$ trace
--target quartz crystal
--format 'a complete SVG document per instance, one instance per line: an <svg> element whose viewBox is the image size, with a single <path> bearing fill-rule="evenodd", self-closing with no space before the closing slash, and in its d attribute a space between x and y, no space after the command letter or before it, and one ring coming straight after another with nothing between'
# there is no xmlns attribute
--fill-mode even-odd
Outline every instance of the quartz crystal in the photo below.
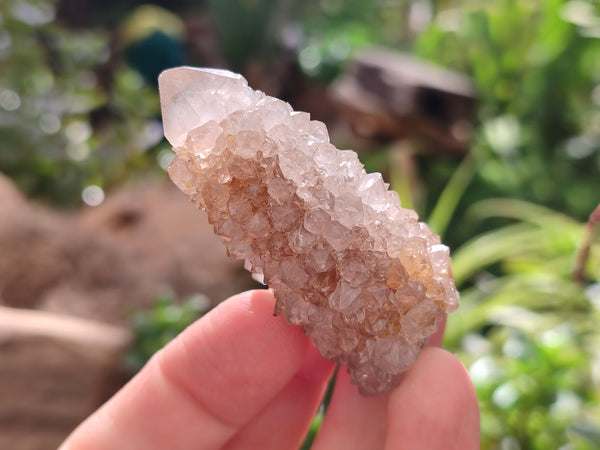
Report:
<svg viewBox="0 0 600 450"><path fill-rule="evenodd" d="M449 269L449 251L412 210L402 208L397 193L389 190L379 173L367 174L353 151L336 149L329 141L328 131L323 123L311 120L308 113L293 111L289 104L250 88L242 76L222 70L181 67L162 72L159 82L165 135L177 154L168 169L171 179L199 208L206 211L216 233L224 243L230 257L243 260L256 279L268 285L276 296L275 314L284 316L290 324L301 325L323 356L346 366L353 382L364 395L383 394L397 385L441 320L458 307L458 294Z"/></svg>

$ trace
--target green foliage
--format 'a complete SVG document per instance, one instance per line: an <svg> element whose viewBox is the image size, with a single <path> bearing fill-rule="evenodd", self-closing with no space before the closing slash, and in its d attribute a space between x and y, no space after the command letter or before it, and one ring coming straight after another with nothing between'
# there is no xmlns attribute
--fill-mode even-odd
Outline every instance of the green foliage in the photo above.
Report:
<svg viewBox="0 0 600 450"><path fill-rule="evenodd" d="M148 311L135 311L132 317L132 324L134 332L134 341L133 348L127 356L127 366L134 370L138 370L159 350L206 312L210 304L209 300L203 295L199 294L191 297L180 303L170 296L163 296L157 299L152 309Z"/></svg>
<svg viewBox="0 0 600 450"><path fill-rule="evenodd" d="M475 81L481 103L473 150L477 160L477 176L474 185L463 200L468 205L479 199L497 196L506 196L530 200L568 213L580 219L585 218L597 203L600 190L600 136L597 125L599 118L597 82L600 72L599 8L596 2L553 0L542 2L534 0L498 0L478 2L464 0L453 3L451 7L439 10L432 23L416 41L415 50L418 55L471 75Z"/></svg>
<svg viewBox="0 0 600 450"><path fill-rule="evenodd" d="M78 204L82 189L87 185L94 184L106 188L124 179L132 168L144 167L149 163L143 152L156 146L162 137L156 92L146 87L139 75L123 64L114 64L113 50L109 46L109 35L107 30L68 30L54 21L53 1L41 0L29 1L7 0L0 3L0 171L12 177L30 195L64 205Z"/></svg>
<svg viewBox="0 0 600 450"><path fill-rule="evenodd" d="M207 9L215 23L223 55L231 69L240 72L246 71L249 63L265 63L272 66L274 62L278 41L278 28L286 18L291 2L290 0L256 0L252 1L230 0L207 0Z"/></svg>
<svg viewBox="0 0 600 450"><path fill-rule="evenodd" d="M580 220L587 217L600 200L600 147L598 137L598 84L600 53L598 6L595 2L551 0L547 2L496 0L485 2L459 1L437 12L431 25L415 42L418 55L472 75L481 98L472 153L476 175L460 200L457 214L447 229L451 242L461 243L453 253L453 273L461 292L461 308L449 318L445 343L468 366L480 400L482 424L482 448L540 449L551 448L591 449L600 447L600 418L598 373L600 260L597 236L585 268L585 282L578 281L572 274L580 247L586 238L586 227ZM453 210L438 206L432 215L432 226L443 231ZM495 196L508 196L514 199L485 200ZM443 192L452 199L450 205L456 205L456 196Z"/></svg>
<svg viewBox="0 0 600 450"><path fill-rule="evenodd" d="M301 450L310 450L311 447L314 440L315 439L324 417L324 414L320 411L314 418L311 424L306 438L301 447Z"/></svg>
<svg viewBox="0 0 600 450"><path fill-rule="evenodd" d="M597 326L600 315L600 242L595 239L586 267L586 284L574 281L572 272L579 245L584 235L585 225L546 208L520 201L503 199L485 201L474 205L470 212L482 221L496 215L518 221L475 237L455 252L452 268L458 285L462 287L460 309L449 318L445 343L468 367L479 397L482 423L482 447L488 449L502 448L531 449L557 448L566 445L580 449L597 448L600 429L598 375L593 372L599 360L600 331Z"/></svg>
<svg viewBox="0 0 600 450"><path fill-rule="evenodd" d="M347 1L333 0L322 0L309 2L299 2L298 15L302 32L298 60L301 67L306 73L327 82L333 80L341 71L347 62L360 50L375 45L395 45L402 44L406 38L406 13L410 2L405 0L381 1L373 1L351 0Z"/></svg>

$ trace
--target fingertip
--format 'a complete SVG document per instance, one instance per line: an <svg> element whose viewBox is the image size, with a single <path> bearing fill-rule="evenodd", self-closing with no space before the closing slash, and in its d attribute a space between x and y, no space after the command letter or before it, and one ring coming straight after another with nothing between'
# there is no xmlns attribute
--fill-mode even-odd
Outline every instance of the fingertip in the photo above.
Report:
<svg viewBox="0 0 600 450"><path fill-rule="evenodd" d="M391 393L388 408L388 443L420 443L418 448L441 448L467 450L479 448L479 410L475 390L468 373L463 364L452 354L440 348L430 347L424 349L416 363L406 375L401 385ZM401 448L414 448L409 445ZM388 448L399 448L392 446Z"/></svg>
<svg viewBox="0 0 600 450"><path fill-rule="evenodd" d="M386 428L387 395L366 397L360 394L357 387L350 382L350 378L345 367L340 367L338 371L333 394L322 424L311 448L315 450L340 450L373 448L374 449L383 448L385 440Z"/></svg>
<svg viewBox="0 0 600 450"><path fill-rule="evenodd" d="M222 302L213 309L210 313L211 315L220 314L222 310L228 311L231 310L237 310L241 313L251 315L258 314L267 316L273 314L275 303L275 297L271 291L262 289L256 289L243 292L235 295Z"/></svg>

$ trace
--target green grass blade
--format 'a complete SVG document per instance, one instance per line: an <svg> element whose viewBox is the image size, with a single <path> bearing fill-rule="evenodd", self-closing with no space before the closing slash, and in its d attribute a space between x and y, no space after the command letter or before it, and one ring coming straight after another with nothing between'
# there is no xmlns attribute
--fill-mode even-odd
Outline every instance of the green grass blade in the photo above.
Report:
<svg viewBox="0 0 600 450"><path fill-rule="evenodd" d="M473 275L487 266L510 256L536 249L541 245L539 237L539 229L529 224L520 224L506 226L500 229L486 233L469 241L458 249L452 256L452 272L458 287Z"/></svg>
<svg viewBox="0 0 600 450"><path fill-rule="evenodd" d="M472 157L467 156L458 167L453 174L440 196L429 217L428 224L431 230L441 236L443 236L452 218L458 204L463 194L470 183L475 173L475 164Z"/></svg>
<svg viewBox="0 0 600 450"><path fill-rule="evenodd" d="M574 225L579 225L577 221L563 214L542 206L522 200L514 199L504 199L501 198L484 200L476 203L469 209L468 214L480 219L495 217L503 217L522 221L538 225L542 227L546 226L550 220L563 225L570 227Z"/></svg>

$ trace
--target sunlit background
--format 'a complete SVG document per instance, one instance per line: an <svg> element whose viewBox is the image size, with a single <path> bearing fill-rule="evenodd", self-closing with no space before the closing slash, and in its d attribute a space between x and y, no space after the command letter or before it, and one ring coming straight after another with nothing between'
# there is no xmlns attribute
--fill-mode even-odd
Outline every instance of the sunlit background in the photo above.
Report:
<svg viewBox="0 0 600 450"><path fill-rule="evenodd" d="M415 209L452 249L454 277L461 292L461 307L449 320L445 344L467 366L480 398L483 449L600 449L600 241L598 235L600 192L600 8L596 1L566 0L180 0L155 2L102 0L1 0L0 5L0 305L0 440L0 449L50 449L175 334L228 295L253 285L238 265L229 263L206 223L169 184L165 170L174 155L162 134L156 78L163 69L179 65L223 67L243 73L252 85L327 123L335 145L356 150L368 170L381 172L406 205ZM89 359L90 349L103 357Z"/></svg>

